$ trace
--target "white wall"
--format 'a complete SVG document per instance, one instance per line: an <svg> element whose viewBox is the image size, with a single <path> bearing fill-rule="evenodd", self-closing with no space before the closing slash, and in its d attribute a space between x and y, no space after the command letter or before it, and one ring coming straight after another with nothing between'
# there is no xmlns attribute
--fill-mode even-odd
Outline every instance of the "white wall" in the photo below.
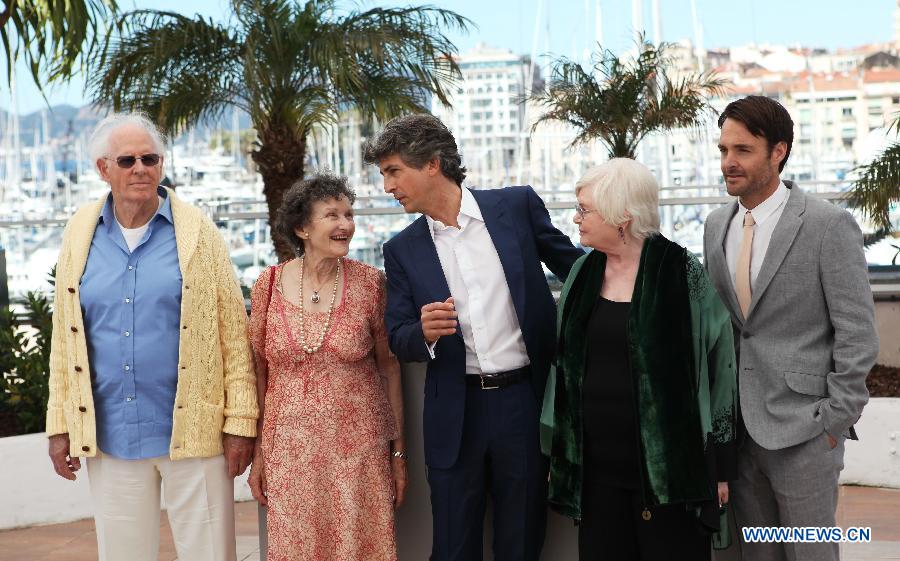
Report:
<svg viewBox="0 0 900 561"><path fill-rule="evenodd" d="M47 437L42 433L0 438L0 501L0 530L33 525L62 523L92 517L92 511L87 471L83 457L81 470L76 473L76 481L72 482L59 477L53 469L47 453ZM235 497L239 500L249 500L251 496L246 481L249 470L235 481Z"/></svg>

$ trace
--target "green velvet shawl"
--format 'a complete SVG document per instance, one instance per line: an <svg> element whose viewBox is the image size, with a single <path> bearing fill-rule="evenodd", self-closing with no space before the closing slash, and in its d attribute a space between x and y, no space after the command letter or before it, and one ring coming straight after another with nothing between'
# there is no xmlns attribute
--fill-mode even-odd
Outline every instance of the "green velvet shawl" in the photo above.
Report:
<svg viewBox="0 0 900 561"><path fill-rule="evenodd" d="M736 414L736 386L733 338L730 318L695 257L661 235L653 235L644 242L627 325L629 353L640 438L642 495L645 505L713 503L715 496L715 481L733 479L736 459L721 459L716 465L716 446L733 454ZM582 407L582 380L584 369L587 321L604 280L606 255L594 250L576 261L563 289L558 308L558 350L555 367L548 382L542 417L542 446L551 459L549 502L555 510L576 520L581 518L582 453Z"/></svg>

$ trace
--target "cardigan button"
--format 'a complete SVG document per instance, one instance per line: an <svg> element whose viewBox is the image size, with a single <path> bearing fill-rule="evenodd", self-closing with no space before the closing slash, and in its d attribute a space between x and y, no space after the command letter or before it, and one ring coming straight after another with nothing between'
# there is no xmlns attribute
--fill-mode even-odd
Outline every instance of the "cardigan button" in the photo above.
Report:
<svg viewBox="0 0 900 561"><path fill-rule="evenodd" d="M73 326L71 326L70 329L73 333L76 333L78 331L77 327Z"/></svg>
<svg viewBox="0 0 900 561"><path fill-rule="evenodd" d="M82 446L82 451L87 452L91 451L90 450L90 447L86 445L84 446Z"/></svg>
<svg viewBox="0 0 900 561"><path fill-rule="evenodd" d="M75 289L73 287L69 287L68 290L68 292L73 294L75 293Z"/></svg>
<svg viewBox="0 0 900 561"><path fill-rule="evenodd" d="M82 372L83 368L79 366L76 365L74 368L75 371L78 372Z"/></svg>
<svg viewBox="0 0 900 561"><path fill-rule="evenodd" d="M87 411L87 408L84 406L79 406L79 411L83 413Z"/></svg>
<svg viewBox="0 0 900 561"><path fill-rule="evenodd" d="M183 405L177 405L177 409L183 409Z"/></svg>
<svg viewBox="0 0 900 561"><path fill-rule="evenodd" d="M188 327L187 325L183 325L183 329L185 329L185 331Z"/></svg>

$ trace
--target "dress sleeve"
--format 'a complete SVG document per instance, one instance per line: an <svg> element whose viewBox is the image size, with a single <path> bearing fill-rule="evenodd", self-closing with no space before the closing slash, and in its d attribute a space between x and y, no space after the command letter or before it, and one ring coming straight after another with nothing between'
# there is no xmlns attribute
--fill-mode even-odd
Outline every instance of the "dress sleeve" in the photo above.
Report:
<svg viewBox="0 0 900 561"><path fill-rule="evenodd" d="M275 267L268 267L261 273L253 287L251 294L250 335L251 342L254 353L259 357L265 357L265 341L267 312L270 299L269 288L271 283L270 280L275 273Z"/></svg>
<svg viewBox="0 0 900 561"><path fill-rule="evenodd" d="M373 296L373 308L369 319L370 327L373 339L377 348L381 345L388 346L388 338L385 323L386 295L386 277L384 271L376 270L375 284Z"/></svg>

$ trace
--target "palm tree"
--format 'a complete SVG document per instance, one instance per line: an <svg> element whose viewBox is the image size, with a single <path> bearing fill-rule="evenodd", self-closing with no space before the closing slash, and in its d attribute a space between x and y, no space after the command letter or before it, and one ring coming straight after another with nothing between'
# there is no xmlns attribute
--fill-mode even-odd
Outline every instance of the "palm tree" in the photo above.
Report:
<svg viewBox="0 0 900 561"><path fill-rule="evenodd" d="M692 74L674 78L666 73L671 60L666 54L667 44L652 45L641 34L636 42L638 49L637 57L622 60L612 52L598 45L599 51L592 55L592 68L586 69L579 64L564 57L553 62L549 86L546 90L531 95L530 100L549 109L535 122L534 131L542 121L564 121L579 130L571 145L598 140L606 146L610 157L634 157L640 141L649 133L677 128L696 126L709 109L708 96L723 94L727 82L712 72Z"/></svg>
<svg viewBox="0 0 900 561"><path fill-rule="evenodd" d="M900 142L894 142L869 164L860 166L856 169L857 175L848 194L848 202L852 206L860 209L865 216L871 220L876 229L875 233L867 237L867 243L874 243L892 233L893 225L890 216L891 204L900 202ZM890 126L888 131L895 130L900 134L900 116Z"/></svg>
<svg viewBox="0 0 900 561"><path fill-rule="evenodd" d="M115 0L0 0L0 42L4 51L7 68L7 82L11 81L13 68L19 56L23 57L38 88L43 89L41 74L46 70L48 81L68 78L83 67L82 63L102 55L104 42L109 35L110 25L115 19L117 4Z"/></svg>
<svg viewBox="0 0 900 561"><path fill-rule="evenodd" d="M95 101L116 109L145 110L168 133L177 133L197 123L220 117L227 108L236 107L249 113L258 137L251 155L263 179L270 220L282 202L283 194L293 181L304 176L308 136L315 126L336 122L340 111L355 108L367 116L383 119L405 112L424 112L428 93L448 105L447 89L461 75L452 55L456 48L443 32L444 27L467 31L470 21L454 12L432 7L375 8L363 11L353 10L340 14L335 0L309 0L302 4L291 0L231 0L235 18L224 25L199 17L190 18L176 13L145 10L131 12L123 18L133 31L114 45L91 86ZM276 252L282 261L293 256L288 244L273 233Z"/></svg>

